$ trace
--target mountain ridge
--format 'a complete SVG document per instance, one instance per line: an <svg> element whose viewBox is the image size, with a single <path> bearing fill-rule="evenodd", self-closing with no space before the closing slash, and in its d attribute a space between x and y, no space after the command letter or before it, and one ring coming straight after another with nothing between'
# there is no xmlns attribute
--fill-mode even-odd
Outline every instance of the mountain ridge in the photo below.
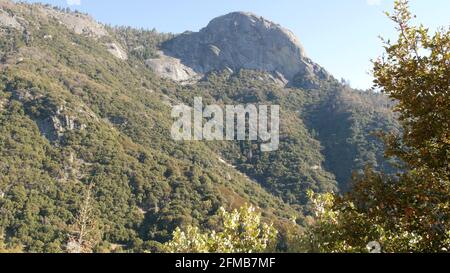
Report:
<svg viewBox="0 0 450 273"><path fill-rule="evenodd" d="M234 12L214 18L207 25L198 32L185 32L165 42L162 46L165 55L178 59L185 67L174 68L167 66L167 71L174 71L163 75L176 80L185 80L191 74L194 78L196 75L186 71L187 67L198 74L203 74L215 71L227 70L234 71L241 69L253 69L268 72L285 83L297 81L298 86L309 88L317 87L319 81L331 78L330 74L324 69L309 59L305 54L303 47L297 37L289 30L267 19L249 12ZM158 58L147 61L149 65L157 72L162 70L155 63ZM182 73L185 77L179 77ZM185 74L181 72L186 70Z"/></svg>
<svg viewBox="0 0 450 273"><path fill-rule="evenodd" d="M66 250L67 238L74 234L72 228L83 200L83 192L92 188L92 207L94 218L101 232L94 251L158 251L160 244L170 239L173 229L191 224L204 228L219 227L216 215L220 206L230 210L248 203L260 208L265 221L274 223L279 230L301 229L310 213L307 191L327 192L345 188L353 170L359 170L367 163L381 163L383 152L377 140L367 137L370 131L392 125L384 97L380 94L357 92L332 79L320 80L311 88L280 84L270 72L248 69L212 71L187 84L165 79L147 67L146 60L158 58L159 52L173 36L152 31L101 25L108 34L97 37L90 31L78 31L41 11L52 7L19 3L5 5L1 8L10 16L18 19L27 29L18 29L8 23L0 26L0 240L29 252L62 252ZM276 104L281 106L280 150L272 153L261 153L257 142L175 142L170 137L171 120L170 109L175 102L191 105L194 96L201 96L207 104ZM77 17L77 13L54 9L60 16ZM117 44L127 55L113 54L111 44Z"/></svg>

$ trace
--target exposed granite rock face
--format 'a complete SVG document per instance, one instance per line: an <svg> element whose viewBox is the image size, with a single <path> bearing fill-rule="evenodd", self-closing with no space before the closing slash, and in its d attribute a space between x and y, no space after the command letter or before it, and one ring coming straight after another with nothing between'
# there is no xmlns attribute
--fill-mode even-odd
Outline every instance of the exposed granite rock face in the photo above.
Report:
<svg viewBox="0 0 450 273"><path fill-rule="evenodd" d="M299 78L304 79L300 84L306 87L312 87L317 78L321 79L329 77L328 73L305 56L304 50L300 43L293 33L277 24L250 13L235 12L214 19L204 28L198 32L186 32L165 43L163 49L165 54L181 60L183 64L191 68L198 73L205 73L216 70L229 70L250 69L270 72L284 77L291 82Z"/></svg>
<svg viewBox="0 0 450 273"><path fill-rule="evenodd" d="M111 38L105 26L97 22L89 15L77 12L71 12L65 11L41 4L35 4L29 7L23 4L16 4L8 0L0 0L0 34L3 29L14 29L23 32L23 37L27 44L28 44L34 39L29 27L29 22L22 18L31 12L34 16L39 16L39 22L43 24L56 20L61 25L76 34L85 36L96 39L99 39L103 37L108 37L110 42L105 42L105 46L108 52L120 60L128 60L128 53L119 43ZM45 40L51 40L54 38L49 34L45 34L41 37Z"/></svg>
<svg viewBox="0 0 450 273"><path fill-rule="evenodd" d="M67 132L74 131L82 131L86 129L88 125L81 121L80 116L87 120L87 118L95 120L95 114L86 112L83 108L74 110L67 106L68 102L65 102L57 107L55 104L47 104L45 110L37 115L29 115L36 123L42 135L51 142L56 144L63 140ZM28 89L19 89L13 91L13 98L25 105L29 105L25 108L28 112L30 107L37 105L42 105L45 98L45 96ZM5 103L0 100L0 107Z"/></svg>
<svg viewBox="0 0 450 273"><path fill-rule="evenodd" d="M23 26L20 23L17 17L0 8L0 27L11 28L13 28L19 30L23 30Z"/></svg>
<svg viewBox="0 0 450 273"><path fill-rule="evenodd" d="M75 117L64 112L67 110L64 106L60 106L55 113L51 113L49 116L35 120L42 135L50 141L55 143L61 141L64 137L67 132L76 130L81 131L86 129L87 125L82 123Z"/></svg>
<svg viewBox="0 0 450 273"><path fill-rule="evenodd" d="M159 56L158 58L154 58L146 60L146 65L156 73L162 77L174 80L183 83L189 83L196 80L200 77L194 70L187 66L182 64L180 60L166 55L162 52L158 52Z"/></svg>
<svg viewBox="0 0 450 273"><path fill-rule="evenodd" d="M39 16L42 22L47 22L52 19L56 20L59 24L63 25L75 33L80 35L82 34L94 38L98 38L109 35L107 31L103 25L95 21L91 16L77 12L67 12L41 4L28 5L14 2L9 0L0 0L0 27L5 27L14 28L18 30L27 30L26 24L28 24L21 16L32 12L34 16Z"/></svg>
<svg viewBox="0 0 450 273"><path fill-rule="evenodd" d="M119 45L115 43L108 43L106 44L107 48L108 52L109 52L114 56L119 59L123 60L127 60L128 59L128 55L124 49Z"/></svg>
<svg viewBox="0 0 450 273"><path fill-rule="evenodd" d="M89 36L94 38L98 38L109 35L108 34L104 26L98 23L91 17L87 15L79 13L70 13L64 12L50 8L45 8L45 7L40 10L47 18L55 18L61 24L65 26L72 31L77 34L81 35L81 34Z"/></svg>

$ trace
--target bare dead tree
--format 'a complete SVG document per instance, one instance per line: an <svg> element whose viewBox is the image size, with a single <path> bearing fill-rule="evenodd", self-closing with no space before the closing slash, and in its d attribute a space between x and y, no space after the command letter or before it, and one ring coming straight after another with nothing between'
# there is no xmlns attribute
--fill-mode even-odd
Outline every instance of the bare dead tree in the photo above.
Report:
<svg viewBox="0 0 450 273"><path fill-rule="evenodd" d="M84 198L82 203L77 217L74 224L72 226L72 230L67 244L66 249L68 253L92 253L95 246L98 242L99 237L99 233L95 219L92 204L93 196L92 198L93 186L94 185L90 184L85 191Z"/></svg>

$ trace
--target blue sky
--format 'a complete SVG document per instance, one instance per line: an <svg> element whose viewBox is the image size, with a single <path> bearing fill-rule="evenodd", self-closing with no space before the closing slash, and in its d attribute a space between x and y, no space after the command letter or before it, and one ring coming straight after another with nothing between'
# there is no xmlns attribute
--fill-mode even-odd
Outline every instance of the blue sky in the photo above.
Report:
<svg viewBox="0 0 450 273"><path fill-rule="evenodd" d="M147 28L155 28L160 31L178 33L188 30L196 31L205 26L213 18L234 11L249 11L265 17L290 29L299 37L309 57L324 67L338 78L344 78L350 80L352 86L359 88L367 88L371 86L371 78L368 72L371 66L370 60L380 55L382 51L382 45L378 37L380 35L387 38L394 38L393 26L382 12L392 10L393 0L126 0L28 0L28 2L42 2L64 7L70 7L93 15L98 21L115 25L126 25ZM450 22L450 0L411 0L412 11L417 15L419 21L432 28L440 26L448 26Z"/></svg>

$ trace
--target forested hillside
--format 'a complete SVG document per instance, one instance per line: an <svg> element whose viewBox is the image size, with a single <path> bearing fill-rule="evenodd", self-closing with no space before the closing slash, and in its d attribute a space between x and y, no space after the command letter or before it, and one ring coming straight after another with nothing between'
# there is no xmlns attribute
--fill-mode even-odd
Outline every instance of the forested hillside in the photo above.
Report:
<svg viewBox="0 0 450 273"><path fill-rule="evenodd" d="M103 252L120 251L161 251L160 244L168 241L176 227L191 225L207 228L221 228L218 213L220 206L229 209L242 207L246 203L258 207L265 222L272 222L281 232L293 227L292 218L302 227L310 210L307 194L309 190L320 193L347 190L352 170L362 170L367 163L388 173L392 168L383 158L383 145L370 133L382 129L397 128L396 118L389 109L391 102L382 95L367 91L356 91L331 77L322 79L309 87L294 82L284 86L268 72L243 69L233 71L223 70L206 73L198 82L183 84L158 76L146 64L146 60L157 57L162 43L173 38L172 34L121 27L102 26L86 15L40 5L18 4L2 0L0 7L0 243L27 252L65 252L71 237L77 235L77 225L88 191L92 234L93 251ZM256 142L176 142L171 139L171 106L183 102L191 105L194 96L202 96L205 104L278 104L281 108L280 150L262 154Z"/></svg>

